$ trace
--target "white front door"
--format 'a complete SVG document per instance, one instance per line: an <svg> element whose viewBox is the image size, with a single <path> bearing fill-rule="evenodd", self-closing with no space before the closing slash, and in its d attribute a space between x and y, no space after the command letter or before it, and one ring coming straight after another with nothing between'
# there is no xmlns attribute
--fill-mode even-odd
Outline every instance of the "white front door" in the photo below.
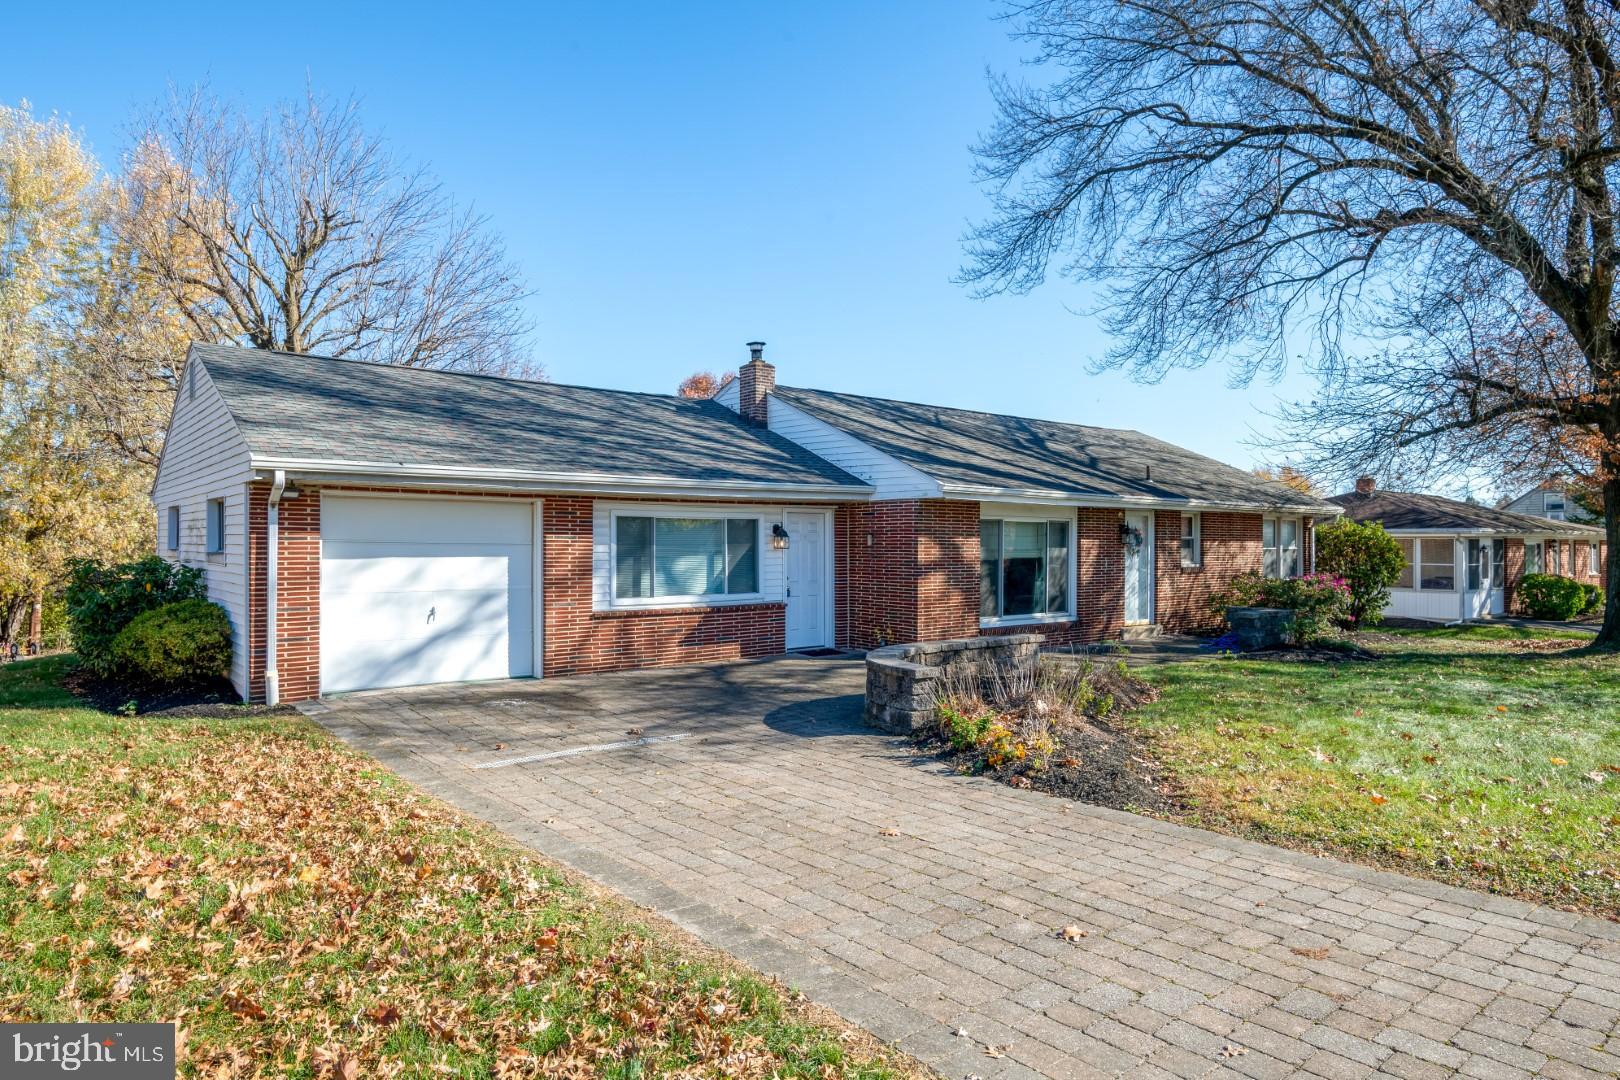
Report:
<svg viewBox="0 0 1620 1080"><path fill-rule="evenodd" d="M1126 546L1124 572L1125 609L1124 616L1126 624L1144 624L1153 622L1154 553L1153 517L1151 513L1134 512L1125 514L1125 524L1131 532L1132 542Z"/></svg>
<svg viewBox="0 0 1620 1080"><path fill-rule="evenodd" d="M321 504L320 681L323 693L434 683L532 676L535 672L534 645L533 503L515 500L351 497L324 495Z"/></svg>
<svg viewBox="0 0 1620 1080"><path fill-rule="evenodd" d="M1505 541L1501 539L1491 540L1490 547L1491 570L1490 577L1491 588L1490 601L1490 614L1499 615L1505 613Z"/></svg>
<svg viewBox="0 0 1620 1080"><path fill-rule="evenodd" d="M821 511L783 513L783 525L789 537L784 567L786 603L786 648L793 649L826 647L833 645L830 582L827 568L830 561L830 540L827 514Z"/></svg>
<svg viewBox="0 0 1620 1080"><path fill-rule="evenodd" d="M1470 538L1465 543L1465 581L1466 585L1464 601L1466 618L1486 618L1491 613L1491 599L1492 593L1491 578L1492 568L1490 541Z"/></svg>

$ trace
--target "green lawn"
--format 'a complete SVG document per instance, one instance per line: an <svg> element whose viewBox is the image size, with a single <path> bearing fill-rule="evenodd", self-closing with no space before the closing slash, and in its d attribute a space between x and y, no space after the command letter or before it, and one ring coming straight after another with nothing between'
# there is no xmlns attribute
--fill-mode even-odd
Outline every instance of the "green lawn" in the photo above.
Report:
<svg viewBox="0 0 1620 1080"><path fill-rule="evenodd" d="M1620 657L1586 652L1573 637L1504 626L1370 634L1364 642L1383 655L1378 662L1299 663L1213 658L1155 668L1148 674L1163 696L1129 718L1182 791L1184 820L1281 844L1323 850L1457 883L1612 916L1620 915Z"/></svg>
<svg viewBox="0 0 1620 1080"><path fill-rule="evenodd" d="M12 1020L181 1021L184 1075L409 1076L445 1075L890 1077L910 1074L864 1035L790 1001L773 987L597 889L566 880L552 868L343 747L295 714L209 720L118 717L85 709L58 687L70 659L55 657L0 666L0 1015Z"/></svg>

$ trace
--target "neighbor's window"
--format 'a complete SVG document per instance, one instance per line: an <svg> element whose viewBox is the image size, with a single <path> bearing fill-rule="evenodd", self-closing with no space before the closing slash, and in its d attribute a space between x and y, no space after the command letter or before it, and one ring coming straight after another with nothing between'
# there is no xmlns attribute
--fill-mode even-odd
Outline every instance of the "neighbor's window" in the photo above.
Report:
<svg viewBox="0 0 1620 1080"><path fill-rule="evenodd" d="M1600 572L1600 562L1599 545L1594 542L1588 544L1589 566L1589 574L1596 577Z"/></svg>
<svg viewBox="0 0 1620 1080"><path fill-rule="evenodd" d="M1290 517L1265 517L1263 523L1264 574L1270 578L1291 578L1300 576L1300 519Z"/></svg>
<svg viewBox="0 0 1620 1080"><path fill-rule="evenodd" d="M1548 543L1549 563L1549 573L1556 575L1561 575L1563 571L1562 562L1562 544L1554 541Z"/></svg>
<svg viewBox="0 0 1620 1080"><path fill-rule="evenodd" d="M1201 516L1196 513L1182 513L1181 518L1181 533L1180 544L1181 566L1185 568L1195 568L1201 566Z"/></svg>
<svg viewBox="0 0 1620 1080"><path fill-rule="evenodd" d="M1454 542L1450 539L1426 538L1420 541L1420 555L1419 578L1422 590L1454 591L1456 587Z"/></svg>
<svg viewBox="0 0 1620 1080"><path fill-rule="evenodd" d="M1543 545L1539 542L1525 542L1524 569L1524 574L1541 574L1543 567Z"/></svg>
<svg viewBox="0 0 1620 1080"><path fill-rule="evenodd" d="M725 517L711 518L616 515L614 519L613 558L613 598L622 601L756 595L760 592L758 558L760 519L756 517Z"/></svg>
<svg viewBox="0 0 1620 1080"><path fill-rule="evenodd" d="M206 549L208 553L222 553L225 549L225 503L223 499L213 499L207 501L206 516Z"/></svg>
<svg viewBox="0 0 1620 1080"><path fill-rule="evenodd" d="M1544 497L1544 508L1546 517L1556 520L1564 520L1566 515L1566 505L1564 495L1560 493L1547 493Z"/></svg>
<svg viewBox="0 0 1620 1080"><path fill-rule="evenodd" d="M1491 589L1503 589L1505 582L1505 539L1492 539L1491 544Z"/></svg>
<svg viewBox="0 0 1620 1080"><path fill-rule="evenodd" d="M167 509L167 549L177 551L180 546L180 510L178 506L172 506Z"/></svg>
<svg viewBox="0 0 1620 1080"><path fill-rule="evenodd" d="M1414 549L1415 541L1411 539L1398 539L1397 542L1402 552L1403 564L1400 571L1400 575L1395 585L1396 588L1409 589L1414 588Z"/></svg>
<svg viewBox="0 0 1620 1080"><path fill-rule="evenodd" d="M981 519L981 619L1069 614L1070 608L1069 571L1069 522L1060 521L1011 520Z"/></svg>

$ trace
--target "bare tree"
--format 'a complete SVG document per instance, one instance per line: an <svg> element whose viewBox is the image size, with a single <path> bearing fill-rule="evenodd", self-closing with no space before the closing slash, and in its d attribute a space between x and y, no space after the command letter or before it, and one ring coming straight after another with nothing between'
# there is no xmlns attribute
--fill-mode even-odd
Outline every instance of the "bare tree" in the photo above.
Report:
<svg viewBox="0 0 1620 1080"><path fill-rule="evenodd" d="M999 121L980 147L981 175L992 187L995 211L972 236L964 279L985 292L1034 288L1057 258L1064 273L1105 282L1103 305L1120 345L1103 360L1147 379L1227 356L1241 379L1282 370L1292 352L1309 348L1323 392L1290 416L1315 472L1341 477L1381 465L1416 476L1466 468L1488 447L1534 458L1554 457L1566 434L1595 440L1612 552L1620 539L1620 331L1615 324L1616 208L1612 187L1620 157L1620 68L1615 7L1578 0L1036 0L1010 12L1052 80L1037 87L996 81ZM1603 645L1620 646L1620 559L1609 559Z"/></svg>
<svg viewBox="0 0 1620 1080"><path fill-rule="evenodd" d="M484 218L455 204L426 173L397 159L361 125L356 102L327 100L312 93L256 120L201 91L171 98L145 118L125 172L132 208L119 219L132 227L121 237L135 253L135 264L165 287L197 338L245 342L260 348L364 358L394 364L487 372L536 374L524 352L530 328L521 306L527 294L511 261Z"/></svg>

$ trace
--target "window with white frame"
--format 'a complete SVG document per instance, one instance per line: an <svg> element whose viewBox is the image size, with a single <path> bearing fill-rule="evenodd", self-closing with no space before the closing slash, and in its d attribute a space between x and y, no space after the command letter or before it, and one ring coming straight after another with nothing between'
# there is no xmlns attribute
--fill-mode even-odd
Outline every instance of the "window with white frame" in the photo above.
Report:
<svg viewBox="0 0 1620 1080"><path fill-rule="evenodd" d="M1418 578L1420 589L1427 591L1456 591L1456 551L1454 541L1449 538L1423 538L1419 543L1419 557Z"/></svg>
<svg viewBox="0 0 1620 1080"><path fill-rule="evenodd" d="M1524 547L1524 574L1539 574L1543 572L1543 543L1536 541L1526 541Z"/></svg>
<svg viewBox="0 0 1620 1080"><path fill-rule="evenodd" d="M1588 543L1588 573L1592 576L1597 576L1600 572L1600 558L1599 545L1595 542Z"/></svg>
<svg viewBox="0 0 1620 1080"><path fill-rule="evenodd" d="M1396 541L1402 552L1403 562L1395 587L1403 589L1411 589L1415 587L1414 576L1414 554L1415 540L1403 538Z"/></svg>
<svg viewBox="0 0 1620 1080"><path fill-rule="evenodd" d="M1263 518L1263 567L1266 578L1288 578L1297 577L1301 575L1300 519L1291 517L1267 517Z"/></svg>
<svg viewBox="0 0 1620 1080"><path fill-rule="evenodd" d="M612 597L615 603L628 605L684 601L711 602L728 598L756 597L761 593L759 559L761 519L758 515L697 517L624 513L612 516Z"/></svg>
<svg viewBox="0 0 1620 1080"><path fill-rule="evenodd" d="M170 551L178 550L180 546L180 507L172 506L167 509L166 520L166 546Z"/></svg>
<svg viewBox="0 0 1620 1080"><path fill-rule="evenodd" d="M1547 548L1549 556L1548 561L1548 572L1554 575L1563 575L1562 544L1556 541L1550 541Z"/></svg>
<svg viewBox="0 0 1620 1080"><path fill-rule="evenodd" d="M1047 617L1071 614L1070 565L1070 522L1059 520L1005 519L982 519L981 524L981 620Z"/></svg>
<svg viewBox="0 0 1620 1080"><path fill-rule="evenodd" d="M206 552L215 554L225 552L225 503L223 499L210 499L206 505Z"/></svg>
<svg viewBox="0 0 1620 1080"><path fill-rule="evenodd" d="M1564 520L1566 516L1566 502L1563 492L1549 492L1544 494L1544 512L1547 517L1554 520Z"/></svg>
<svg viewBox="0 0 1620 1080"><path fill-rule="evenodd" d="M1197 513L1182 513L1180 517L1181 534L1180 539L1180 558L1182 568L1196 568L1202 566L1201 535L1201 515Z"/></svg>
<svg viewBox="0 0 1620 1080"><path fill-rule="evenodd" d="M1491 589L1499 590L1505 587L1505 539L1492 539L1491 544Z"/></svg>

